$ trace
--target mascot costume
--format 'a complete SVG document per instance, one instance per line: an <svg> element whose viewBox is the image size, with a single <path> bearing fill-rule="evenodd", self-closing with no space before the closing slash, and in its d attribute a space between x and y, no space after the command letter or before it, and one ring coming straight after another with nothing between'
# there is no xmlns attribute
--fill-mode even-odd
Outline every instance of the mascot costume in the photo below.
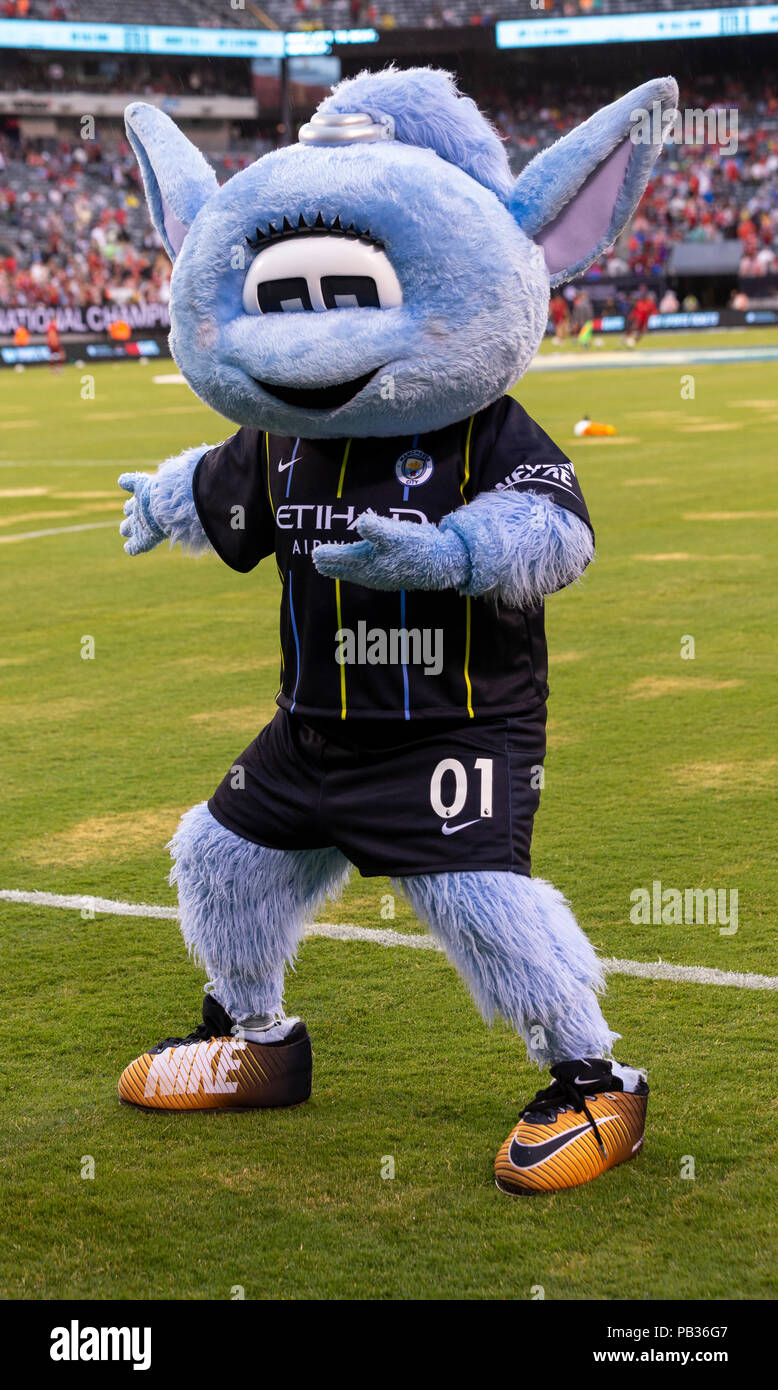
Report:
<svg viewBox="0 0 778 1390"><path fill-rule="evenodd" d="M307 1100L312 1082L311 1042L304 1023L283 1013L284 975L312 913L342 889L353 864L365 875L390 875L445 950L487 1021L499 1013L525 1040L530 1056L554 1078L526 1107L495 1160L497 1184L513 1194L582 1184L636 1154L642 1144L648 1090L643 1073L612 1060L613 1033L599 1008L602 966L559 890L530 874L530 841L545 747L547 679L543 599L578 578L594 555L593 531L572 463L509 394L537 352L547 325L550 289L585 269L622 232L645 189L678 94L672 78L653 80L611 104L533 159L515 180L497 132L444 71L391 69L342 82L301 130L297 144L269 153L219 187L211 166L165 114L147 104L130 105L126 118L154 223L172 260L171 351L199 399L240 427L221 444L190 448L151 475L125 474L125 551L134 556L167 540L195 553L209 550L243 574L274 553L282 585L280 708L212 795L185 814L171 844L185 943L208 972L202 1023L189 1036L168 1038L130 1063L118 1083L122 1100L160 1111L287 1106ZM643 134L647 111L662 128L648 141Z"/></svg>

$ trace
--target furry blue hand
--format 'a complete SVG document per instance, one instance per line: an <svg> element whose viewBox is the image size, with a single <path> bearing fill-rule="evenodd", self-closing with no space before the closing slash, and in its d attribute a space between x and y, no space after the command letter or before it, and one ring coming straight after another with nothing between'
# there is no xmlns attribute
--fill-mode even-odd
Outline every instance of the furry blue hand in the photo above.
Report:
<svg viewBox="0 0 778 1390"><path fill-rule="evenodd" d="M357 520L357 530L363 539L356 543L320 545L313 553L314 563L321 574L378 590L436 590L459 587L469 582L470 570L467 547L455 531L443 532L434 524L398 521L367 511Z"/></svg>
<svg viewBox="0 0 778 1390"><path fill-rule="evenodd" d="M125 520L120 524L119 533L126 538L124 549L127 554L133 556L153 549L164 539L165 533L155 521L151 507L151 498L152 478L148 475L139 472L122 474L118 480L119 486L133 495L124 503Z"/></svg>

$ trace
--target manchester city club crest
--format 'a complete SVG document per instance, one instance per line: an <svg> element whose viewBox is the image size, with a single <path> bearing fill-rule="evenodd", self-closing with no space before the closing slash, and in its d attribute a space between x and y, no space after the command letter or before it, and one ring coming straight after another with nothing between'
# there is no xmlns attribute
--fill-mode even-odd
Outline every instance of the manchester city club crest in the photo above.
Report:
<svg viewBox="0 0 778 1390"><path fill-rule="evenodd" d="M419 486L428 480L433 471L434 465L432 457L423 450L412 449L402 454L396 461L395 470L398 480L403 486L410 487Z"/></svg>

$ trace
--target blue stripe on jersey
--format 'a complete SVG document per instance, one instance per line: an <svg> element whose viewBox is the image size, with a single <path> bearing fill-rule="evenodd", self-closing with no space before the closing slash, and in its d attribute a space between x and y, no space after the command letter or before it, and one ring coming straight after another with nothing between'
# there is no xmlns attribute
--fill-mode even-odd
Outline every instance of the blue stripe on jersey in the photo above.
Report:
<svg viewBox="0 0 778 1390"><path fill-rule="evenodd" d="M410 720L409 697L409 681L408 676L407 663L403 661L402 668L404 699L404 719ZM400 595L401 611L400 620L402 629L405 630L406 618L406 592L403 588Z"/></svg>
<svg viewBox="0 0 778 1390"><path fill-rule="evenodd" d="M404 719L410 720L409 697L409 684L407 667L407 663L402 663L403 686L404 692ZM404 629L406 620L405 616L406 608L406 590L401 590L401 628ZM417 432L413 437L411 448L414 449L417 447L419 436ZM409 488L406 484L403 494L403 500L408 500L409 494Z"/></svg>
<svg viewBox="0 0 778 1390"><path fill-rule="evenodd" d="M411 449L417 448L419 436L418 433L412 439ZM409 489L408 485L405 485L403 493L403 501L408 500L409 494Z"/></svg>
<svg viewBox="0 0 778 1390"><path fill-rule="evenodd" d="M289 497L293 471L300 443L300 438L298 437L295 442L292 458L288 471L288 476L286 492L287 500Z"/></svg>
<svg viewBox="0 0 778 1390"><path fill-rule="evenodd" d="M297 688L299 684L301 659L299 638L292 597L292 575L291 570L288 573L289 586L288 591L290 615L296 651L297 663L297 670L294 689L292 695L290 712L295 710Z"/></svg>

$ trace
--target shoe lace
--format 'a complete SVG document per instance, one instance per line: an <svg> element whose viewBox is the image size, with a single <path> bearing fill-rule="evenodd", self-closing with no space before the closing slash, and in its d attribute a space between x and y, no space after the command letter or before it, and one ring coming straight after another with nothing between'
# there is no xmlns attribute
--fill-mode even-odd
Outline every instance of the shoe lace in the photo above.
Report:
<svg viewBox="0 0 778 1390"><path fill-rule="evenodd" d="M173 1036L160 1041L151 1051L157 1052L173 1046L187 1045L209 1040L222 1035L221 1031L212 1023L201 1022L194 1030L184 1037Z"/></svg>
<svg viewBox="0 0 778 1390"><path fill-rule="evenodd" d="M595 1120L590 1112L586 1102L586 1097L580 1088L571 1081L555 1079L550 1086L538 1091L535 1097L521 1112L521 1119L530 1114L547 1115L552 1118L562 1109L570 1107L578 1113L583 1113L591 1126L600 1151L605 1155L606 1151Z"/></svg>

